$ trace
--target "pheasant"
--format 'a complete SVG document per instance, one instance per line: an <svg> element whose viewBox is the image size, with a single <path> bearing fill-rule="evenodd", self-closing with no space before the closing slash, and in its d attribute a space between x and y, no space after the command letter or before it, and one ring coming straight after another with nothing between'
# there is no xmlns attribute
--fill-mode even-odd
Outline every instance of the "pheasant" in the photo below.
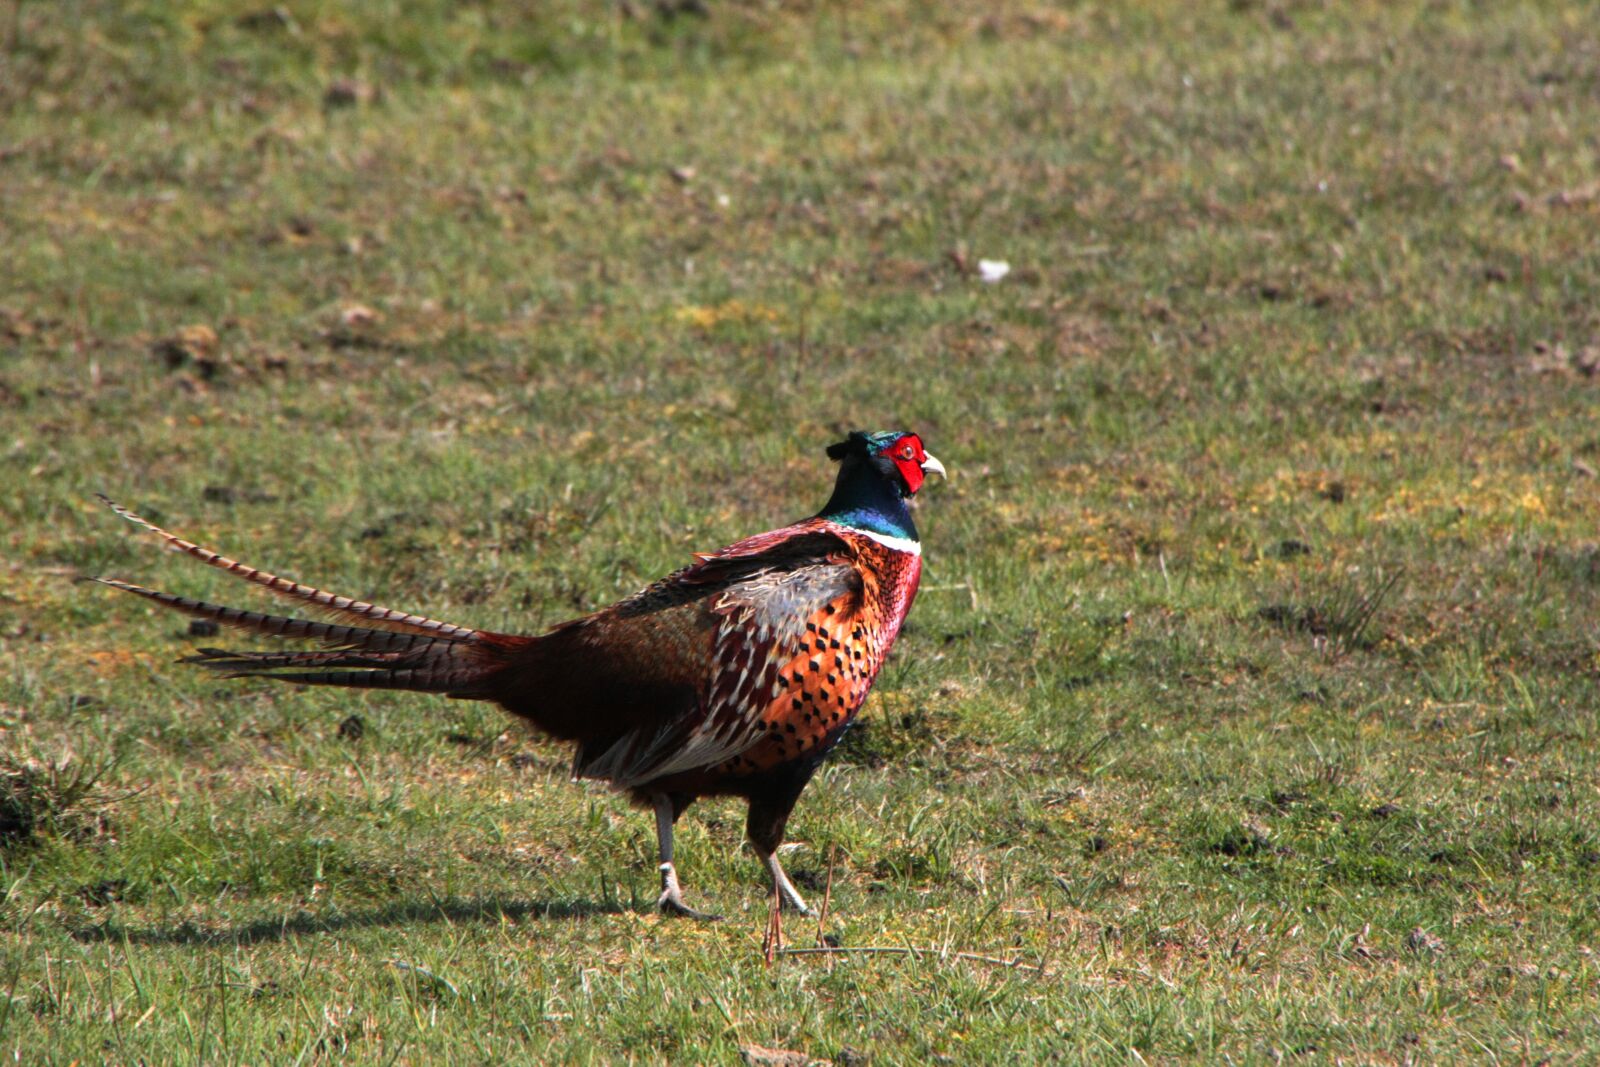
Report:
<svg viewBox="0 0 1600 1067"><path fill-rule="evenodd" d="M263 614L177 596L104 576L89 579L195 617L266 635L321 641L316 651L234 651L204 647L187 660L234 677L267 677L293 683L427 692L494 702L553 738L574 744L573 777L605 781L656 816L662 911L699 919L717 919L686 905L674 865L673 831L676 821L697 798L728 794L748 801L747 836L784 904L806 914L810 910L779 862L778 851L790 812L823 759L851 726L899 632L918 589L921 547L907 503L931 472L946 473L913 432L855 432L826 451L840 465L832 495L817 516L749 537L708 555L611 606L532 636L477 630L333 594L239 563L171 534L102 496L111 510L194 558L344 621L324 622Z"/></svg>

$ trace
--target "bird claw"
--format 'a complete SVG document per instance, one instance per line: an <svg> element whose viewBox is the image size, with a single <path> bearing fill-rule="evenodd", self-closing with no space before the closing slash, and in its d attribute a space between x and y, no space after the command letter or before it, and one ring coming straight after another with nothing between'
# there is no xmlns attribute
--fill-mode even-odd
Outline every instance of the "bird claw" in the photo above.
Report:
<svg viewBox="0 0 1600 1067"><path fill-rule="evenodd" d="M767 863L774 885L774 890L784 906L803 916L813 916L817 913L811 908L790 881L774 855L768 858Z"/></svg>
<svg viewBox="0 0 1600 1067"><path fill-rule="evenodd" d="M805 900L796 893L792 894L780 891L780 897L785 908L805 917L814 917L818 912L808 905Z"/></svg>
<svg viewBox="0 0 1600 1067"><path fill-rule="evenodd" d="M704 922L716 922L724 920L722 915L704 912L691 908L684 903L680 894L669 890L662 893L657 905L662 912Z"/></svg>

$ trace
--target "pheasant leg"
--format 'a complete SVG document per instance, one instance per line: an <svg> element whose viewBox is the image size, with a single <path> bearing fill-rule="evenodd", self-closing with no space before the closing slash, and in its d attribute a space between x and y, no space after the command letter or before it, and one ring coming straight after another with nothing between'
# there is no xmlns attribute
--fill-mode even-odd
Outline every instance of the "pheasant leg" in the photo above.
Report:
<svg viewBox="0 0 1600 1067"><path fill-rule="evenodd" d="M772 879L775 889L787 905L803 915L810 915L814 913L786 875L775 851L765 855L764 860Z"/></svg>
<svg viewBox="0 0 1600 1067"><path fill-rule="evenodd" d="M673 863L673 828L675 816L674 806L669 796L661 795L655 799L654 809L656 816L662 892L658 900L658 908L664 912L702 921L720 921L722 916L699 911L686 905L684 901Z"/></svg>

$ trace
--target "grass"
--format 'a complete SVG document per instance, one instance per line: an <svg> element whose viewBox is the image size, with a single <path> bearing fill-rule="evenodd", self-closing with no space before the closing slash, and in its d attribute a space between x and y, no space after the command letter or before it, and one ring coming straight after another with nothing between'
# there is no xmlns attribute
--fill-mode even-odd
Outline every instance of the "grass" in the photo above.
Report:
<svg viewBox="0 0 1600 1067"><path fill-rule="evenodd" d="M34 819L0 844L0 1051L26 1062L733 1062L751 1044L849 1063L1024 1061L1589 1062L1597 1053L1594 883L1600 859L1595 702L1600 602L1596 143L1600 95L1591 13L1580 3L755 4L655 5L13 1L0 9L0 466L5 578L0 594L0 774ZM761 958L766 899L736 804L704 803L685 820L679 862L691 899L731 917L711 927L657 917L649 820L601 790L568 784L564 754L476 704L220 683L171 662L196 644L179 621L71 579L103 572L196 596L253 597L164 553L92 502L101 489L182 533L268 568L463 623L531 631L612 600L708 548L815 510L828 487L822 447L848 427L916 427L954 474L921 499L925 589L855 738L812 784L791 825L790 871L818 891L836 860L828 933L843 947L932 947L934 954ZM1012 264L999 285L975 278L979 257Z"/></svg>

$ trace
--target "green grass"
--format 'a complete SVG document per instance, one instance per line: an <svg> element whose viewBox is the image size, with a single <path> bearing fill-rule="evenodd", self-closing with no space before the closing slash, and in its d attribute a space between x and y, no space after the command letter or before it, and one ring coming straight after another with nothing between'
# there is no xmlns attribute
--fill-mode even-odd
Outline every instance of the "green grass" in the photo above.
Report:
<svg viewBox="0 0 1600 1067"><path fill-rule="evenodd" d="M40 816L0 844L0 1053L27 1062L735 1062L746 1044L854 1061L1587 1062L1600 1053L1596 673L1600 666L1600 243L1600 75L1589 6L1565 3L766 4L710 1L708 17L597 3L10 2L0 29L0 807ZM531 631L608 602L709 548L814 511L829 485L822 447L848 427L915 427L954 475L921 499L925 588L855 737L812 784L791 824L790 870L817 888L836 859L830 932L842 946L930 946L934 955L761 958L764 888L735 803L705 802L684 821L679 865L692 900L730 916L711 927L656 916L650 820L600 789L569 784L564 755L477 704L218 683L171 662L194 644L180 621L71 579L88 572L257 604L253 594L164 553L91 500L102 489L178 531L270 569L466 624ZM1007 259L1013 274L991 287L969 272L978 258ZM996 968L953 953L1021 960L1038 970Z"/></svg>

